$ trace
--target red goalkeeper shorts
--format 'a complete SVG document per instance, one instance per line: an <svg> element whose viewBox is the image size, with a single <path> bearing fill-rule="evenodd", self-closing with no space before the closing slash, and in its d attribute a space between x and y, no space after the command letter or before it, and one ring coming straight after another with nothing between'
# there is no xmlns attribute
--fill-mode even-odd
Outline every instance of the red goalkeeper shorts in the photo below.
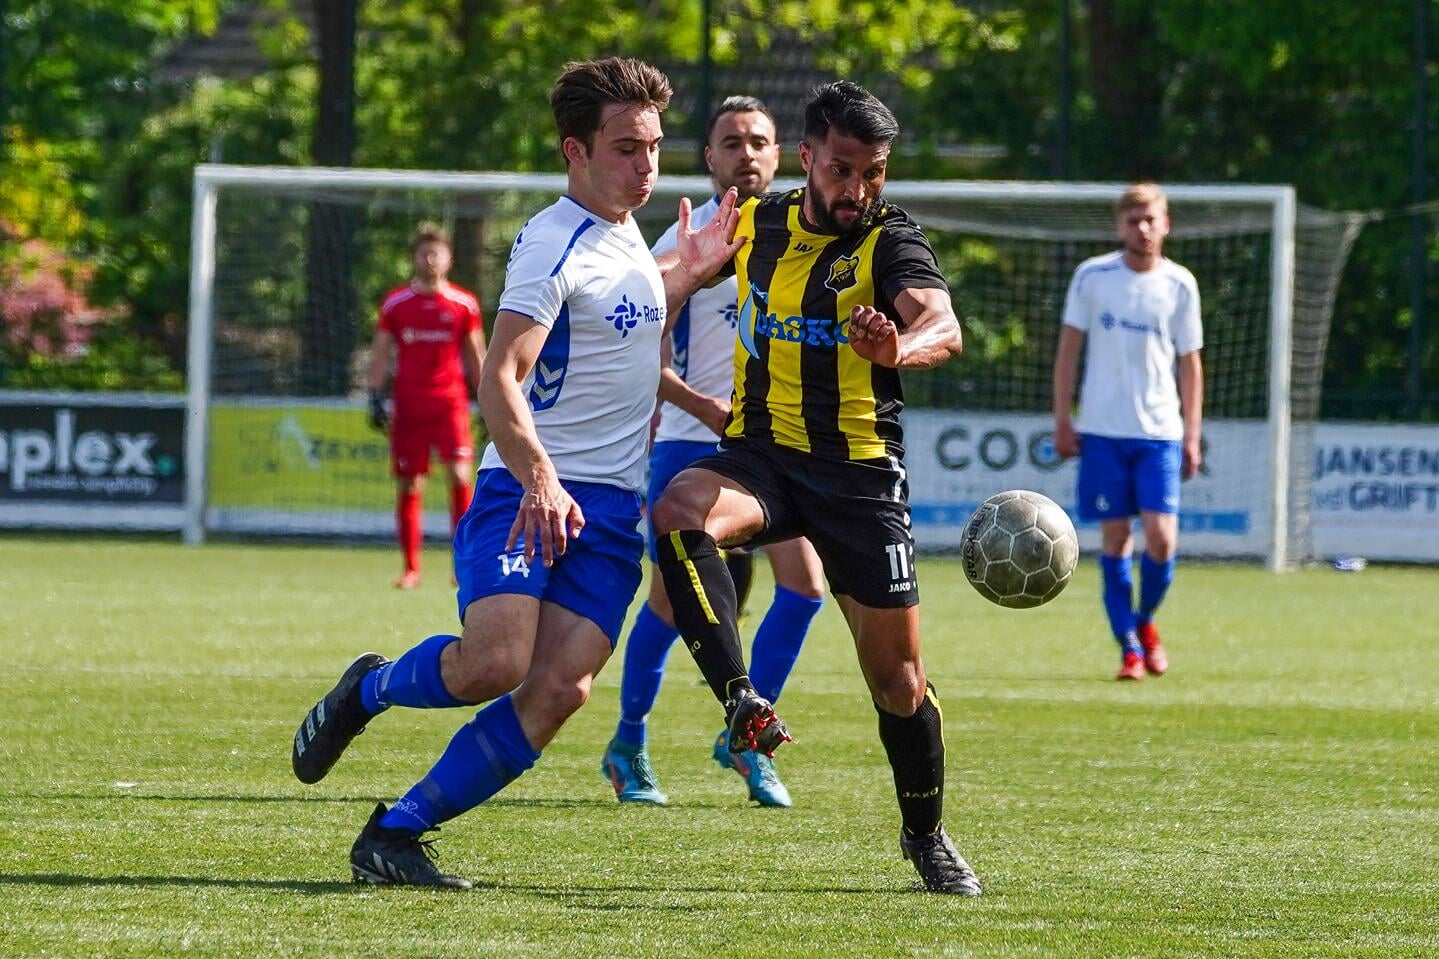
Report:
<svg viewBox="0 0 1439 959"><path fill-rule="evenodd" d="M474 460L474 443L468 405L462 402L451 404L395 404L390 430L391 462L393 474L400 477L428 475L432 450L443 463L469 462Z"/></svg>

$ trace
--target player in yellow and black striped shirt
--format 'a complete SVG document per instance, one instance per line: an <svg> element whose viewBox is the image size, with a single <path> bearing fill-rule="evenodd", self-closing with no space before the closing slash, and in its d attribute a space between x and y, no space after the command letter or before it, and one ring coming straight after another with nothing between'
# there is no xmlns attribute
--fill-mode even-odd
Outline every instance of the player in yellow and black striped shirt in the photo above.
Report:
<svg viewBox="0 0 1439 959"><path fill-rule="evenodd" d="M903 455L899 417L903 397L897 370L847 347L849 314L858 307L872 306L888 317L903 318L894 301L910 289L948 292L924 235L901 209L879 200L845 232L828 232L805 217L807 188L755 198L743 208L737 233L750 240L734 261L739 283L739 325L735 359L734 413L725 430L725 447L747 440L768 442L833 460L870 460ZM852 201L842 200L842 211L851 212ZM817 214L822 222L836 215Z"/></svg>
<svg viewBox="0 0 1439 959"><path fill-rule="evenodd" d="M903 211L881 200L888 157L899 126L885 105L854 83L838 82L819 87L807 107L800 157L808 178L804 189L754 198L742 209L736 236L747 240L734 261L740 304L732 409L720 450L679 474L653 508L657 554L677 625L716 696L726 704L730 749L772 751L790 737L769 703L757 695L745 672L736 623L735 590L717 548L806 536L814 544L855 639L861 667L878 711L880 735L892 767L902 820L901 847L930 891L977 896L981 886L941 826L944 749L938 700L924 673L919 650L918 597L899 419L902 399L898 370L934 367L960 352L961 336L946 284L924 235Z"/></svg>

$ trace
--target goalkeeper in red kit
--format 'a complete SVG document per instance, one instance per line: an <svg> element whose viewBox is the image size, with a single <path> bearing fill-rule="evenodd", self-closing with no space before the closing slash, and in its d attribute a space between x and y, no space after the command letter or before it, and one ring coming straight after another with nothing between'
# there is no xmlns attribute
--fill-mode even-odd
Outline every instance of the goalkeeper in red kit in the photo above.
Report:
<svg viewBox="0 0 1439 959"><path fill-rule="evenodd" d="M433 450L444 464L450 491L451 531L469 505L473 489L474 447L469 407L479 378L485 347L478 300L472 293L446 281L454 257L448 237L438 226L422 225L410 243L414 272L410 282L389 292L383 300L373 342L369 378L369 421L374 428L389 431L392 471L397 481L396 520L405 568L393 585L404 590L419 586L424 484ZM386 406L385 388L393 357L392 401Z"/></svg>

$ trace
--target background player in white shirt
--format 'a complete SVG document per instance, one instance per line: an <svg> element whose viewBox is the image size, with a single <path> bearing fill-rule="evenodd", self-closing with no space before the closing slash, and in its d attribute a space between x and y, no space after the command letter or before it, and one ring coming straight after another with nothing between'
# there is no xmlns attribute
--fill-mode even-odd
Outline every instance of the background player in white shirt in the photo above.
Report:
<svg viewBox="0 0 1439 959"><path fill-rule="evenodd" d="M1198 288L1190 271L1161 255L1170 227L1166 197L1157 185L1142 182L1127 189L1117 203L1117 230L1124 246L1119 251L1087 260L1076 269L1068 289L1053 378L1053 408L1056 448L1062 457L1080 456L1077 496L1081 519L1100 521L1103 603L1121 654L1120 680L1138 680L1167 671L1169 661L1152 619L1174 577L1180 482L1194 477L1200 467L1203 375L1200 353L1203 343ZM1139 514L1145 537L1138 605L1133 604L1132 517ZM1079 358L1087 344L1085 371L1077 421L1070 417Z"/></svg>
<svg viewBox="0 0 1439 959"><path fill-rule="evenodd" d="M624 615L642 578L640 495L649 422L655 404L664 318L734 255L735 194L727 194L705 229L691 230L689 203L681 200L676 253L657 264L629 213L647 202L657 177L661 122L672 89L662 72L635 59L570 63L549 96L568 170L568 195L530 219L515 240L478 394L493 444L483 460L474 500L455 536L455 566L463 634L432 636L391 663L373 652L358 658L297 730L291 763L302 782L318 782L372 717L393 705L434 709L494 701L459 730L430 772L390 809L378 803L351 851L350 864L357 881L469 888L469 881L440 872L419 836L491 797L532 766L566 719L586 701L593 678L610 656Z"/></svg>
<svg viewBox="0 0 1439 959"><path fill-rule="evenodd" d="M737 281L733 276L710 288L698 291L680 310L668 341L672 361L663 372L660 397L664 401L651 458L647 501L653 506L670 480L696 460L713 452L730 411L738 310ZM641 608L626 640L619 723L600 765L620 801L664 805L667 801L649 761L646 740L647 717L657 698L669 650L679 635L661 577L654 574L647 603ZM774 599L756 633L752 649L750 677L759 693L774 703L781 692L824 596L821 563L809 541L799 538L765 547L776 581ZM734 187L742 200L768 190L777 169L780 152L772 115L759 99L736 95L723 101L709 120L705 156L718 194ZM731 754L727 729L718 737L711 755L722 767L733 768L746 782L750 797L764 806L791 806L790 794L777 775L772 758L754 750ZM719 195L695 210L693 224L700 227L713 217L720 204ZM675 249L677 223L651 248L658 256Z"/></svg>

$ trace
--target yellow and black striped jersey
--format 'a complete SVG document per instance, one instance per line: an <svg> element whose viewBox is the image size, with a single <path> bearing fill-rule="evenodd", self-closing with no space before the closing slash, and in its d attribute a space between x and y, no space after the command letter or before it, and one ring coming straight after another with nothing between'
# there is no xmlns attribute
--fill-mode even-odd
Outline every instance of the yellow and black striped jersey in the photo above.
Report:
<svg viewBox="0 0 1439 959"><path fill-rule="evenodd" d="M881 200L869 227L851 237L811 232L802 222L803 189L754 197L742 206L736 234L749 238L734 259L739 305L732 408L722 445L764 440L833 460L865 460L903 454L899 414L904 404L898 371L865 361L847 343L848 316L855 305L874 306L904 329L893 300L906 288L947 288L932 251L922 232L904 211Z"/></svg>

